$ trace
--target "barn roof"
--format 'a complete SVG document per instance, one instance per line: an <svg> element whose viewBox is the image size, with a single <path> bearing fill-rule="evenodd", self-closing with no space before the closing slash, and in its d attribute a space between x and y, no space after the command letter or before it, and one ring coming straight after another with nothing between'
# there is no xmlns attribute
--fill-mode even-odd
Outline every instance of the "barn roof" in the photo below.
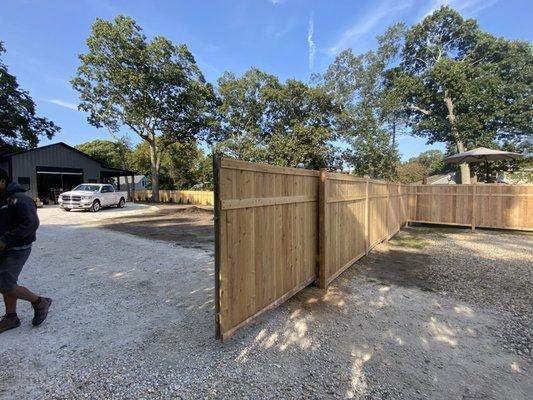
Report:
<svg viewBox="0 0 533 400"><path fill-rule="evenodd" d="M35 148L7 154L0 156L0 160L6 160L24 153L32 152L36 152L43 149L55 146L61 146L66 148L77 153L82 156L92 160L98 163L104 169L110 172L116 173L120 173L122 175L132 175L136 172L127 170L111 167L97 159L89 155L74 147L70 146L63 142L59 142L57 143L51 144Z"/></svg>

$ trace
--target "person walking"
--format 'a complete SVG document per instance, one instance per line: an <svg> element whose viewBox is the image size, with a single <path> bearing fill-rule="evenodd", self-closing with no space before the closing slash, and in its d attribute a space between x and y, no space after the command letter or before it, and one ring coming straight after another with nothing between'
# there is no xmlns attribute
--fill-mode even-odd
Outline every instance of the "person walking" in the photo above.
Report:
<svg viewBox="0 0 533 400"><path fill-rule="evenodd" d="M9 183L9 176L5 170L0 169L0 290L2 294L5 306L5 314L0 321L0 333L19 327L21 323L17 313L17 301L21 299L30 302L34 310L33 325L38 327L46 318L53 299L39 296L23 286L18 285L18 277L31 252L32 244L36 239L36 233L39 223L35 202L29 197L24 194L26 190L16 183Z"/></svg>

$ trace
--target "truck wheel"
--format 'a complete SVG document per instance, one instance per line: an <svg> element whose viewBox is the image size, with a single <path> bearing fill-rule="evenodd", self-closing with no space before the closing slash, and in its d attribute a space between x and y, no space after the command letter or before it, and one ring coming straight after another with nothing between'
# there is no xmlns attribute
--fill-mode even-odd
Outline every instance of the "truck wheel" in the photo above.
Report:
<svg viewBox="0 0 533 400"><path fill-rule="evenodd" d="M71 211L71 209L69 208L63 208L63 210L67 212Z"/></svg>
<svg viewBox="0 0 533 400"><path fill-rule="evenodd" d="M118 208L124 208L125 206L125 199L123 198L122 197L117 205Z"/></svg>
<svg viewBox="0 0 533 400"><path fill-rule="evenodd" d="M89 210L92 212L97 212L101 209L101 205L99 201L100 200L95 200Z"/></svg>

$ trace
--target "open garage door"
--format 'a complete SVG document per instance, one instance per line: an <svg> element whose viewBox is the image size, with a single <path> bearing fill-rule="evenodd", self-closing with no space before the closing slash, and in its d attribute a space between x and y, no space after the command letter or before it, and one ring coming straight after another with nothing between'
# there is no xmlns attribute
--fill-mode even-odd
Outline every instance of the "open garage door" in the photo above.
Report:
<svg viewBox="0 0 533 400"><path fill-rule="evenodd" d="M37 167L37 185L38 197L46 204L49 202L57 203L57 196L62 192L70 190L83 182L83 169L67 168L43 167Z"/></svg>

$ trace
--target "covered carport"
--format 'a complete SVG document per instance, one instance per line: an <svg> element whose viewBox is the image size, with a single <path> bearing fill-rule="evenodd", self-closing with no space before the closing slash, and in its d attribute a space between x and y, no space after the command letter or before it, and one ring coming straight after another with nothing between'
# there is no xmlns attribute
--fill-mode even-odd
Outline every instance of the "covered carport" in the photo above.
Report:
<svg viewBox="0 0 533 400"><path fill-rule="evenodd" d="M128 194L128 200L133 201L135 197L135 189L134 180L135 172L127 170L111 168L107 167L107 168L101 170L100 175L100 183L110 183L114 184L117 190L121 190L120 189L122 182L125 182ZM119 179L123 176L123 180Z"/></svg>

